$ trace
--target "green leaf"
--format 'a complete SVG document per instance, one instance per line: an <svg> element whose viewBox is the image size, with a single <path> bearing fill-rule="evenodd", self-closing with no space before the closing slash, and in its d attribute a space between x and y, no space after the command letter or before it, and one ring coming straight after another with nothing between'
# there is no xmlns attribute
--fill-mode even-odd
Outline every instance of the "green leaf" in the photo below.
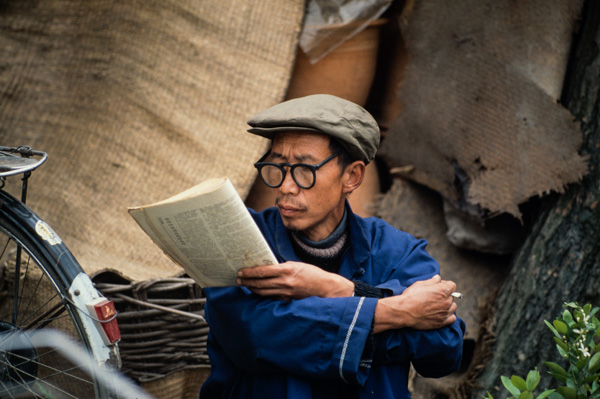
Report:
<svg viewBox="0 0 600 399"><path fill-rule="evenodd" d="M558 392L566 399L576 399L577 396L576 391L574 388L562 386L558 388Z"/></svg>
<svg viewBox="0 0 600 399"><path fill-rule="evenodd" d="M554 320L553 323L553 325L560 334L564 336L565 335L567 334L568 330L568 325L563 322L559 320Z"/></svg>
<svg viewBox="0 0 600 399"><path fill-rule="evenodd" d="M527 389L526 383L524 379L518 376L514 375L511 377L511 381L515 387L516 387L521 391L526 391Z"/></svg>
<svg viewBox="0 0 600 399"><path fill-rule="evenodd" d="M501 376L501 378L502 382L505 387L514 397L518 398L521 392L511 381L510 379L504 376Z"/></svg>
<svg viewBox="0 0 600 399"><path fill-rule="evenodd" d="M594 393L599 390L598 389L600 386L599 386L597 381L594 381L592 384L591 393Z"/></svg>
<svg viewBox="0 0 600 399"><path fill-rule="evenodd" d="M560 374L553 372L548 372L553 378L560 382L564 384L566 383L567 377L564 376Z"/></svg>
<svg viewBox="0 0 600 399"><path fill-rule="evenodd" d="M576 366L578 371L581 371L587 364L589 360L589 358L585 356L582 356L580 360L577 362Z"/></svg>
<svg viewBox="0 0 600 399"><path fill-rule="evenodd" d="M596 383L597 380L599 376L600 378L600 374L592 374L588 376L583 380L583 383L587 383L585 384L592 382Z"/></svg>
<svg viewBox="0 0 600 399"><path fill-rule="evenodd" d="M493 399L493 397L489 392L489 391L485 392L487 393L487 396L482 397L485 399Z"/></svg>
<svg viewBox="0 0 600 399"><path fill-rule="evenodd" d="M543 392L536 397L536 399L544 399L546 398L556 390L553 389L551 390L547 390Z"/></svg>
<svg viewBox="0 0 600 399"><path fill-rule="evenodd" d="M560 345L557 345L557 349L559 353L562 357L567 358L568 356L567 351L563 349Z"/></svg>
<svg viewBox="0 0 600 399"><path fill-rule="evenodd" d="M526 379L526 389L529 391L533 391L536 387L538 384L540 380L540 375L536 368L535 370L534 370L529 371L529 372Z"/></svg>
<svg viewBox="0 0 600 399"><path fill-rule="evenodd" d="M564 398L561 394L557 392L552 392L548 397L548 399L564 399Z"/></svg>
<svg viewBox="0 0 600 399"><path fill-rule="evenodd" d="M532 392L528 391L524 391L519 395L518 399L533 399L533 395Z"/></svg>
<svg viewBox="0 0 600 399"><path fill-rule="evenodd" d="M568 374L566 370L561 366L556 363L549 361L543 361L544 365L554 372L562 376L567 377L568 377Z"/></svg>
<svg viewBox="0 0 600 399"><path fill-rule="evenodd" d="M562 315L562 318L564 322L565 323L570 326L570 325L574 324L573 318L571 314L568 310L565 310Z"/></svg>
<svg viewBox="0 0 600 399"><path fill-rule="evenodd" d="M594 372L600 368L600 352L597 352L591 357L588 365L589 371L593 373Z"/></svg>
<svg viewBox="0 0 600 399"><path fill-rule="evenodd" d="M592 309L592 305L590 303L583 305L583 310L585 314L590 314L590 313Z"/></svg>
<svg viewBox="0 0 600 399"><path fill-rule="evenodd" d="M544 321L544 322L557 338L562 339L562 337L554 327L552 324L545 320Z"/></svg>
<svg viewBox="0 0 600 399"><path fill-rule="evenodd" d="M567 345L561 338L553 337L558 346L560 346L564 351L568 351L568 347Z"/></svg>

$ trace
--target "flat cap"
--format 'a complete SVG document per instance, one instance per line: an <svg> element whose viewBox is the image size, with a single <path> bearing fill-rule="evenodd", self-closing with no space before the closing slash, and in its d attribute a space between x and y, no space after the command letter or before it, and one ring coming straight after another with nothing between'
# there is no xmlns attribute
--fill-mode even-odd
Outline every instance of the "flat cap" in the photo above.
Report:
<svg viewBox="0 0 600 399"><path fill-rule="evenodd" d="M317 94L290 100L280 103L265 110L252 117L248 122L251 127L248 132L271 139L277 132L297 130L319 132L336 138L349 153L354 160L362 160L367 164L374 158L380 142L380 132L377 122L364 108L350 101L329 94Z"/></svg>

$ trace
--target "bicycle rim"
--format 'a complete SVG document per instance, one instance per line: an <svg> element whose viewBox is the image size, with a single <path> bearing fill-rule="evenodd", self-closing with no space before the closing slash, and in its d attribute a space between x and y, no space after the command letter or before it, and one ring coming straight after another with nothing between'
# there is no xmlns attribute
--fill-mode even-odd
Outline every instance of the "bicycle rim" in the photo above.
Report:
<svg viewBox="0 0 600 399"><path fill-rule="evenodd" d="M34 336L36 342L46 329L56 329L69 336L73 345L88 346L81 323L76 312L64 298L68 298L68 288L58 279L53 265L44 260L44 241L29 241L22 233L0 218L0 398L92 398L98 396L98 385L93 374L88 373L79 364L75 364L62 355L61 350L53 346L52 342L37 344L32 343ZM16 263L20 256L19 267Z"/></svg>

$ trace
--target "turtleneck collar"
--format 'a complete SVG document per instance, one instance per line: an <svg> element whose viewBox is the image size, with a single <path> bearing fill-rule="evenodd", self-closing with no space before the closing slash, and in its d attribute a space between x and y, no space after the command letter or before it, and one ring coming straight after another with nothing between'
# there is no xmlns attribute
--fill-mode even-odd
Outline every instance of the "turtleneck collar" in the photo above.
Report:
<svg viewBox="0 0 600 399"><path fill-rule="evenodd" d="M298 232L293 233L294 238L295 237L303 243L313 248L320 248L318 249L328 248L332 247L344 234L347 230L347 211L348 210L344 209L344 213L342 218L340 222L331 234L326 238L322 240L318 241L314 241L308 238L304 233Z"/></svg>

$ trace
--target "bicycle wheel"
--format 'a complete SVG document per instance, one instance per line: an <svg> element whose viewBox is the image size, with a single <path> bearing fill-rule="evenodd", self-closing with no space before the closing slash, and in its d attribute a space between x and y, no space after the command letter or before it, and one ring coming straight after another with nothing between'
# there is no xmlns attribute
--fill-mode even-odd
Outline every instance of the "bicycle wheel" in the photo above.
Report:
<svg viewBox="0 0 600 399"><path fill-rule="evenodd" d="M100 383L94 372L62 355L66 349L56 348L52 342L43 342L43 333L49 329L56 329L69 336L73 345L82 345L92 354L97 364L106 365L119 362L117 345L106 344L101 333L86 309L86 303L99 296L88 277L60 239L35 213L7 193L0 190L0 289L0 398L71 398L116 397L104 381Z"/></svg>

